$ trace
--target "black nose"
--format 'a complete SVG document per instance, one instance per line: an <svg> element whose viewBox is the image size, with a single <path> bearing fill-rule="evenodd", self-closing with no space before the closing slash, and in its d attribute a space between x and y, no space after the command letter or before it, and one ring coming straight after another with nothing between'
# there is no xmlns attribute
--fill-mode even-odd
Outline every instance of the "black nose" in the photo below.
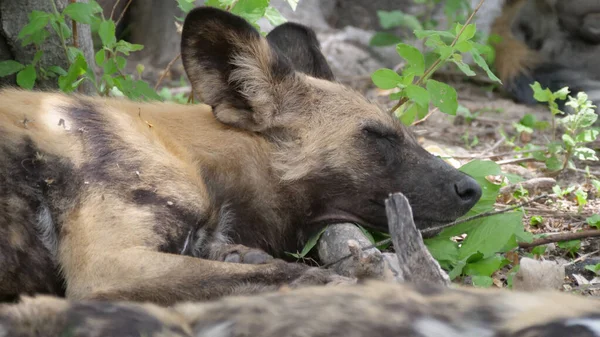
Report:
<svg viewBox="0 0 600 337"><path fill-rule="evenodd" d="M479 200L482 194L481 188L475 180L469 176L465 176L454 185L456 194L459 198L460 202L462 206L469 209L475 205Z"/></svg>

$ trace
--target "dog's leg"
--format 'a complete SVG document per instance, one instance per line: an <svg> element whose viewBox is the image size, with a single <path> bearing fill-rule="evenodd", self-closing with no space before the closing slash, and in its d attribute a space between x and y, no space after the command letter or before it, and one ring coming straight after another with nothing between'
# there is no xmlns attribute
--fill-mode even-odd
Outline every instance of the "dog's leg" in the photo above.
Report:
<svg viewBox="0 0 600 337"><path fill-rule="evenodd" d="M349 281L329 270L314 268L302 264L290 263L275 259L263 264L246 264L225 262L163 252L160 247L178 240L163 234L175 225L171 221L168 228L161 223L157 224L156 214L153 208L146 208L124 202L117 197L89 196L81 207L68 217L69 221L64 224L59 250L59 257L67 285L67 296L74 299L110 299L148 301L166 305L185 300L207 300L230 294L244 294L276 289L280 285L288 284L292 286L321 284ZM170 213L161 213L161 221L167 221Z"/></svg>

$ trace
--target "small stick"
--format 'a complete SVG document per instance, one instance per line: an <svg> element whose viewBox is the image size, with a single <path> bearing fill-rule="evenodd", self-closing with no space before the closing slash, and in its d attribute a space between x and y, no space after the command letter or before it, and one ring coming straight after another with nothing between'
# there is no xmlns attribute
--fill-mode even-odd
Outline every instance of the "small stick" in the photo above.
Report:
<svg viewBox="0 0 600 337"><path fill-rule="evenodd" d="M154 88L155 92L156 91L163 80L166 76L166 75L170 70L170 69L173 65L181 56L180 52L179 54L172 59L167 65L163 73L157 82Z"/></svg>
<svg viewBox="0 0 600 337"><path fill-rule="evenodd" d="M414 126L420 124L424 122L434 113L439 109L437 107L428 112L428 114L421 119L416 121L411 124L411 126Z"/></svg>
<svg viewBox="0 0 600 337"><path fill-rule="evenodd" d="M552 196L548 194L542 194L544 195L537 196L527 201L522 202L516 205L500 210L490 211L482 213L463 219L439 226L427 228L420 231L424 234L437 231L442 229L464 223L481 218L491 216L508 212L512 210L520 208L524 206L532 203L535 201Z"/></svg>
<svg viewBox="0 0 600 337"><path fill-rule="evenodd" d="M600 237L600 230L585 230L587 231L573 232L568 232L550 235L549 236L537 239L529 243L523 242L519 243L519 248L530 248L550 243L561 242L580 239L596 237Z"/></svg>
<svg viewBox="0 0 600 337"><path fill-rule="evenodd" d="M499 214L503 213L522 207L535 201L544 198L552 196L552 195L545 194L536 197L532 199L502 210L485 212L477 215L436 227L432 227L427 229L421 230L421 234L439 230L444 228L453 226L473 220L485 217ZM363 251L367 250L391 243L393 239L389 238L380 241L368 246L362 248ZM328 268L340 262L353 256L351 253L347 255L342 257L337 260L327 264L320 267L322 268Z"/></svg>
<svg viewBox="0 0 600 337"><path fill-rule="evenodd" d="M113 20L116 9L120 2L120 0L116 0L111 11L111 13L109 19L112 20Z"/></svg>
<svg viewBox="0 0 600 337"><path fill-rule="evenodd" d="M119 26L118 25L123 18L128 9L132 2L132 0L129 0L119 17L117 21L115 22L115 26Z"/></svg>
<svg viewBox="0 0 600 337"><path fill-rule="evenodd" d="M72 29L73 45L75 48L79 48L78 37L77 23L75 20L71 19L72 23ZM75 3L78 1L76 0L70 0L70 3Z"/></svg>

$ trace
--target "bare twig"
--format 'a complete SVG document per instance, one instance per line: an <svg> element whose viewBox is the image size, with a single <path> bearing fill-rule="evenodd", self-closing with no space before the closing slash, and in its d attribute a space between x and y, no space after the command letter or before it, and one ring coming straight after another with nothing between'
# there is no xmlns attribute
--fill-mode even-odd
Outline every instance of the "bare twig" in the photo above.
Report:
<svg viewBox="0 0 600 337"><path fill-rule="evenodd" d="M115 26L119 26L118 25L123 18L128 9L132 2L132 0L129 0L125 7L124 8L117 21L115 22Z"/></svg>
<svg viewBox="0 0 600 337"><path fill-rule="evenodd" d="M583 169L573 168L569 168L570 170L581 173L589 174L595 176L600 176L600 172L596 171L589 171L589 172Z"/></svg>
<svg viewBox="0 0 600 337"><path fill-rule="evenodd" d="M541 149L536 149L538 150L527 150L515 152L509 152L497 153L485 154L485 152L481 152L483 153L477 155L461 156L451 156L455 159L482 159L500 157L508 156L512 156L522 154L527 154L542 151Z"/></svg>
<svg viewBox="0 0 600 337"><path fill-rule="evenodd" d="M491 211L483 213L478 214L464 219L458 220L441 226L420 230L421 234L425 234L430 232L437 231L441 229L453 226L473 220L485 217L491 216L508 212L534 202L540 199L546 198L554 195L552 194L545 194L532 198L531 200L523 202L505 209L495 211ZM392 238L388 238L380 241L368 246L362 248L363 251L367 250L392 243ZM340 262L353 256L351 253L347 255L342 257L337 260L326 264L320 267L322 268L328 268Z"/></svg>
<svg viewBox="0 0 600 337"><path fill-rule="evenodd" d="M532 157L526 157L524 158L519 158L507 159L496 162L496 164L501 165L514 164L526 162L536 161L538 160Z"/></svg>
<svg viewBox="0 0 600 337"><path fill-rule="evenodd" d="M114 16L116 9L120 2L120 0L116 0L111 11L110 17L109 18L110 20L114 20Z"/></svg>
<svg viewBox="0 0 600 337"><path fill-rule="evenodd" d="M489 148L482 152L479 156L484 156L490 153L491 153L500 147L506 140L505 136L502 136L500 139Z"/></svg>
<svg viewBox="0 0 600 337"><path fill-rule="evenodd" d="M71 19L72 23L72 29L73 45L75 48L79 48L78 37L77 23L75 20ZM70 3L75 3L78 1L76 0L70 0Z"/></svg>
<svg viewBox="0 0 600 337"><path fill-rule="evenodd" d="M518 243L520 248L530 248L550 243L562 242L586 238L600 237L600 230L584 230L586 231L574 232L568 232L555 234L545 237L534 240L530 243L522 242Z"/></svg>
<svg viewBox="0 0 600 337"><path fill-rule="evenodd" d="M421 119L416 121L411 124L411 126L414 126L420 124L424 122L434 113L439 109L436 107L428 112L428 114Z"/></svg>
<svg viewBox="0 0 600 337"><path fill-rule="evenodd" d="M166 76L170 69L177 60L181 57L181 53L180 53L174 57L167 65L157 82L154 88L155 92L156 91L163 80Z"/></svg>
<svg viewBox="0 0 600 337"><path fill-rule="evenodd" d="M491 216L508 212L517 209L541 199L548 197L552 195L546 194L542 194L544 195L537 196L527 201L522 202L516 205L500 210L490 211L482 213L469 217L446 224L421 230L422 233L425 234L438 231L442 229L464 223L481 218Z"/></svg>

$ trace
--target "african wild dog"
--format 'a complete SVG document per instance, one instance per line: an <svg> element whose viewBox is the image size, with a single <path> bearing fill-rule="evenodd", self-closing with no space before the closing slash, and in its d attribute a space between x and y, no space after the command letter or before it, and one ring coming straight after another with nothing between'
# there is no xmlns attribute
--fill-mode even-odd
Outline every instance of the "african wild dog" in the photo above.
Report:
<svg viewBox="0 0 600 337"><path fill-rule="evenodd" d="M543 86L555 91L568 86L573 97L579 91L585 91L595 105L600 104L600 70L597 59L600 54L600 0L590 0L556 1L551 0L506 0L502 13L494 22L491 33L500 37L500 41L495 43L496 54L495 66L507 92L519 103L536 104L530 85L537 81Z"/></svg>
<svg viewBox="0 0 600 337"><path fill-rule="evenodd" d="M242 18L213 8L198 8L189 13L183 27L181 49L184 66L196 93L205 104L142 103L125 100L10 90L0 92L0 297L8 298L20 293L64 294L72 299L123 299L169 304L182 300L206 300L228 294L257 292L283 285L321 284L341 279L331 272L273 258L298 249L312 233L325 224L350 221L382 230L388 229L383 199L391 192L402 191L411 202L419 229L456 219L467 212L481 197L480 186L472 179L425 151L398 121L356 93L335 82L312 31L300 25L288 24L278 27L265 39Z"/></svg>
<svg viewBox="0 0 600 337"><path fill-rule="evenodd" d="M600 303L596 300L579 296L549 291L531 293L486 289L455 289L425 285L393 284L375 281L363 284L328 287L310 287L288 291L248 296L227 297L210 303L181 303L168 309L153 305L128 302L68 301L51 297L25 298L22 303L0 306L0 336L25 337L43 336L102 337L125 336L170 337L240 337L244 336L271 337L291 336L322 337L350 336L357 337L562 337L600 337Z"/></svg>

